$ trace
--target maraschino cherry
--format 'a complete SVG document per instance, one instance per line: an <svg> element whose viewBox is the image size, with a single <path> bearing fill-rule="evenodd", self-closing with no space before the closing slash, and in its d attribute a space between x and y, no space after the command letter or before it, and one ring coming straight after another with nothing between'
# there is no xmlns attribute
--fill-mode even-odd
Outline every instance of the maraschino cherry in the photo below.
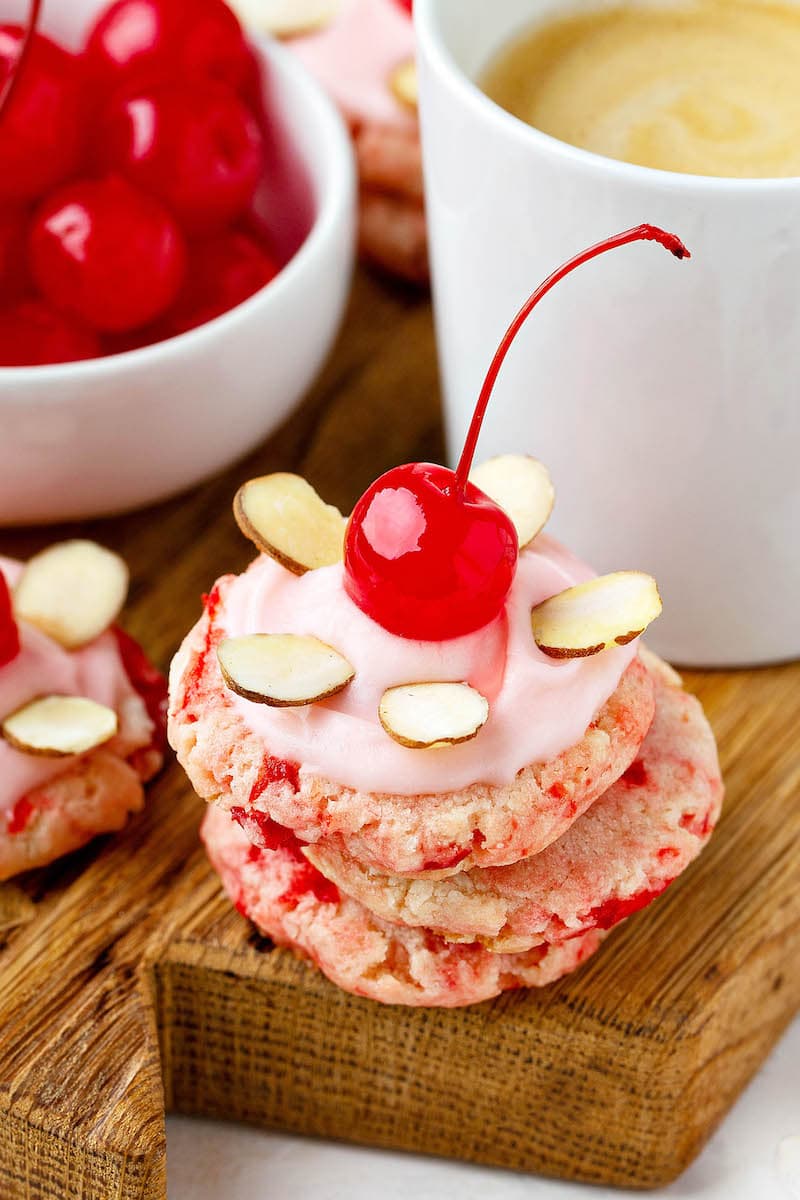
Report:
<svg viewBox="0 0 800 1200"><path fill-rule="evenodd" d="M26 245L27 226L29 218L27 212L23 207L15 205L0 205L0 296L4 302L13 300L24 294L29 285L27 266Z"/></svg>
<svg viewBox="0 0 800 1200"><path fill-rule="evenodd" d="M94 333L69 316L54 309L44 301L36 298L26 298L0 309L0 367L33 366L79 361L100 356L100 341Z"/></svg>
<svg viewBox="0 0 800 1200"><path fill-rule="evenodd" d="M257 121L245 105L228 86L202 79L193 83L169 82L126 93L111 103L102 136L102 166L123 175L132 183L156 196L166 205L191 237L217 232L239 218L249 206L262 173L263 141Z"/></svg>
<svg viewBox="0 0 800 1200"><path fill-rule="evenodd" d="M183 288L175 303L159 324L156 334L159 338L173 336L204 324L241 303L263 287L278 273L279 265L265 248L243 232L232 230L195 243L190 248L189 263Z"/></svg>
<svg viewBox="0 0 800 1200"><path fill-rule="evenodd" d="M10 592L4 576L0 571L0 667L14 660L20 652L20 643L18 627L14 618Z"/></svg>
<svg viewBox="0 0 800 1200"><path fill-rule="evenodd" d="M34 278L43 295L55 306L100 331L120 332L138 327L160 316L175 299L183 281L186 254L184 239L174 219L158 201L117 177L95 180L84 180L63 186L46 201L35 218L30 235L30 261Z"/></svg>
<svg viewBox="0 0 800 1200"><path fill-rule="evenodd" d="M602 253L638 240L655 240L679 259L690 255L678 237L650 225L642 225L598 243L568 261L547 278L526 301L504 336L487 372L456 472L435 464L412 464L393 468L378 479L357 502L346 530L344 586L352 601L390 633L414 640L444 640L475 632L500 614L512 584L518 555L518 542L513 523L493 501L468 480L484 416L499 370L519 330L540 299L569 272Z"/></svg>
<svg viewBox="0 0 800 1200"><path fill-rule="evenodd" d="M108 93L120 87L137 87L169 79L187 80L198 77L220 80L239 90L250 87L255 69L254 61L237 18L224 0L117 0L102 13L89 35L85 51L87 64L95 81Z"/></svg>
<svg viewBox="0 0 800 1200"><path fill-rule="evenodd" d="M0 29L0 84L2 119L0 123L0 200L30 200L38 197L76 171L80 163L84 123L77 65L74 57L41 34L4 24ZM23 46L25 50L24 70L22 59Z"/></svg>

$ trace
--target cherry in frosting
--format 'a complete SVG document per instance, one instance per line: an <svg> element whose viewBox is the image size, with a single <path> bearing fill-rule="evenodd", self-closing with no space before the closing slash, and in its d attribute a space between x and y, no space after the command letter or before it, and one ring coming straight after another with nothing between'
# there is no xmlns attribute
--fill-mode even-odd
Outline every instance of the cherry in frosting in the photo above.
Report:
<svg viewBox="0 0 800 1200"><path fill-rule="evenodd" d="M419 640L441 640L466 634L489 623L500 611L513 581L518 554L517 534L509 517L476 486L468 483L463 495L456 495L454 472L435 464L413 464L394 468L377 480L358 501L348 527L345 556L345 587L351 599L389 632Z"/></svg>
<svg viewBox="0 0 800 1200"><path fill-rule="evenodd" d="M10 592L4 576L0 571L0 667L14 660L20 652L20 642L18 628L14 618Z"/></svg>
<svg viewBox="0 0 800 1200"><path fill-rule="evenodd" d="M508 516L468 479L485 413L499 370L519 330L540 299L568 273L602 253L638 240L655 240L680 259L690 255L678 237L650 225L641 225L598 243L569 260L546 279L527 300L507 330L490 365L456 471L432 464L411 464L393 468L371 485L355 506L346 530L344 586L352 601L389 632L416 640L443 640L475 632L500 615L513 582L518 553L517 535Z"/></svg>

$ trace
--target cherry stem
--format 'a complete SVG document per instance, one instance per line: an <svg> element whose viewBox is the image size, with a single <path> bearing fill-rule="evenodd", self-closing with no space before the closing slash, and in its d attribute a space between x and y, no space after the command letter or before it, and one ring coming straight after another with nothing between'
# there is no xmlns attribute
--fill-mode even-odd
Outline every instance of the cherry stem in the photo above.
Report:
<svg viewBox="0 0 800 1200"><path fill-rule="evenodd" d="M556 270L538 286L517 314L503 337L493 358L482 387L456 472L455 495L463 497L489 400L499 373L511 345L520 329L536 305L561 279L586 262L610 250L640 240L654 240L680 259L692 257L678 236L648 224L643 224L604 240L576 255Z"/></svg>
<svg viewBox="0 0 800 1200"><path fill-rule="evenodd" d="M42 6L43 0L32 0L27 27L15 62L0 91L0 118L9 104L23 71L24 66L31 49L38 24Z"/></svg>

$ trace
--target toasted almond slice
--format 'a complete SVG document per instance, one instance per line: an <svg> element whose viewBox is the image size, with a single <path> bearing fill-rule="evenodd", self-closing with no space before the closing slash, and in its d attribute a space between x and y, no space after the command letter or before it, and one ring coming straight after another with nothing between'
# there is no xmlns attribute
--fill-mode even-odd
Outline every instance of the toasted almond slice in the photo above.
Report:
<svg viewBox="0 0 800 1200"><path fill-rule="evenodd" d="M543 529L553 509L555 492L548 470L544 464L530 456L508 454L489 459L471 472L469 479L507 513L513 522L517 532L520 550L524 549Z"/></svg>
<svg viewBox="0 0 800 1200"><path fill-rule="evenodd" d="M339 11L341 0L231 0L231 4L242 22L247 26L280 38L289 38L317 31L331 23Z"/></svg>
<svg viewBox="0 0 800 1200"><path fill-rule="evenodd" d="M67 649L76 649L95 639L109 627L119 614L127 595L129 575L125 562L116 554L92 541L77 539L55 544L31 558L23 570L14 592L15 615L40 629Z"/></svg>
<svg viewBox="0 0 800 1200"><path fill-rule="evenodd" d="M5 718L2 724L2 735L15 749L31 755L58 757L85 753L105 743L116 734L118 727L117 713L112 709L85 697L53 695L34 700Z"/></svg>
<svg viewBox="0 0 800 1200"><path fill-rule="evenodd" d="M338 509L325 503L305 479L291 473L276 473L248 481L238 491L234 500L234 515L241 531L263 552L269 555L295 574L301 575L310 570L334 564L342 559L346 521Z"/></svg>
<svg viewBox="0 0 800 1200"><path fill-rule="evenodd" d="M350 663L332 647L314 637L289 634L257 634L224 639L218 648L218 658L223 677L228 687L248 700L276 707L307 705L330 697L341 691L353 679L355 672Z"/></svg>
<svg viewBox="0 0 800 1200"><path fill-rule="evenodd" d="M452 682L432 682L396 686L385 690L379 705L379 718L384 729L396 742L408 748L419 749L437 748L466 742L475 737L488 718L490 705L483 695L466 683Z"/></svg>
<svg viewBox="0 0 800 1200"><path fill-rule="evenodd" d="M389 82L392 93L406 107L416 110L418 106L418 77L415 59L411 58L402 62L392 71Z"/></svg>
<svg viewBox="0 0 800 1200"><path fill-rule="evenodd" d="M624 645L639 635L661 613L662 605L655 580L647 574L635 571L622 571L600 577L567 589L536 606L531 615L533 632L536 643L543 652L555 658L569 658L593 655L613 645Z"/></svg>

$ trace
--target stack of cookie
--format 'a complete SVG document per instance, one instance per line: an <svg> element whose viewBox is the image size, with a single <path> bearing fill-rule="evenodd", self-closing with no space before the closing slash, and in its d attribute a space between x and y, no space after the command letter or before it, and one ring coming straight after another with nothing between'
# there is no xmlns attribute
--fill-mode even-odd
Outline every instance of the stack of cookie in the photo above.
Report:
<svg viewBox="0 0 800 1200"><path fill-rule="evenodd" d="M24 563L0 556L0 881L48 863L87 844L96 835L119 830L144 804L143 785L161 769L165 753L166 681L148 660L140 646L116 624L128 590L128 570L121 557L92 542L78 539L52 545Z"/></svg>
<svg viewBox="0 0 800 1200"><path fill-rule="evenodd" d="M235 516L261 553L242 576L219 579L172 666L170 737L193 785L211 804L202 831L209 855L234 903L263 933L312 961L341 988L391 1004L455 1006L480 1001L510 988L546 985L587 960L611 928L658 896L691 862L709 837L720 811L722 790L714 740L700 706L669 667L639 646L638 635L661 608L653 580L635 571L599 577L541 531L553 501L545 469L530 459L508 456L479 468L463 496L472 522L499 513L515 530L519 551L495 617L473 629L467 619L475 604L474 580L450 608L455 636L419 637L420 620L443 619L422 597L415 611L363 596L369 554L383 564L385 589L395 585L400 562L422 565L431 545L432 486L444 468L423 465L389 472L361 500L348 524L299 477L279 474L252 481L237 493ZM424 572L441 592L452 578L432 559Z"/></svg>
<svg viewBox="0 0 800 1200"><path fill-rule="evenodd" d="M365 259L389 273L418 284L426 284L429 275L417 103L417 88L410 0L232 0L245 25L280 37L331 95L348 123L356 154L360 185L360 250Z"/></svg>

